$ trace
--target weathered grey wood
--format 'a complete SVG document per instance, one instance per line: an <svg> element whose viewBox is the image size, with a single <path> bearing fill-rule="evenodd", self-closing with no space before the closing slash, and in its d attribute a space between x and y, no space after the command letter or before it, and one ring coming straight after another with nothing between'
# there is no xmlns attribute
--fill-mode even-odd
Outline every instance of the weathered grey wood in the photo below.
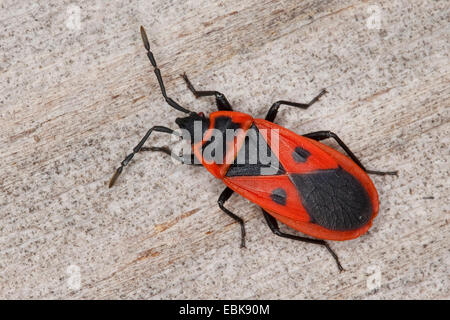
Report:
<svg viewBox="0 0 450 320"><path fill-rule="evenodd" d="M193 1L140 1L130 4L78 1L42 5L29 1L2 1L1 19L0 100L0 298L322 298L449 298L449 104L450 100L449 13L448 1L377 1L377 7L370 9L371 2L349 1ZM264 223L259 208L234 195L229 205L247 220L247 249L239 249L239 226L221 212L216 203L222 185L201 168L180 166L157 154L138 154L112 190L106 184L117 165L152 124L175 126L172 121L181 114L164 104L139 37L139 24L147 27L153 50L162 70L168 92L186 107L207 112L214 110L213 99L194 99L178 74L186 72L198 88L217 89L225 93L236 109L262 117L274 100L307 101L325 87L330 93L306 112L287 107L279 113L279 123L300 133L328 129L338 133L370 169L399 169L400 177L372 177L380 194L380 213L369 233L358 239L332 244L347 271L340 274L325 249L275 237ZM168 144L167 138L155 135L150 142L159 145ZM73 6L74 2L81 8L79 30ZM80 271L81 287L77 289L76 270Z"/></svg>

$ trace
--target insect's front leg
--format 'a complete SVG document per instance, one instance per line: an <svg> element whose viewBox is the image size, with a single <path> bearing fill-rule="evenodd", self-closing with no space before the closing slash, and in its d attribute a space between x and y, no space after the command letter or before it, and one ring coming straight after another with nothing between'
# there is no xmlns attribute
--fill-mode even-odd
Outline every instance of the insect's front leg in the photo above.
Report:
<svg viewBox="0 0 450 320"><path fill-rule="evenodd" d="M225 95L218 91L210 91L212 90L204 91L197 91L192 84L185 73L182 76L189 90L194 94L196 98L200 97L211 96L215 96L216 100L216 104L218 108L218 110L225 111L232 111L232 108Z"/></svg>

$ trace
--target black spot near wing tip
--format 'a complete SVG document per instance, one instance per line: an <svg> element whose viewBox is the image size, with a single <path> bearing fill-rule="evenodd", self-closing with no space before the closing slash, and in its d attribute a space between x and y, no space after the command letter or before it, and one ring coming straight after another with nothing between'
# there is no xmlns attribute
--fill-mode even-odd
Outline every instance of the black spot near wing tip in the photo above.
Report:
<svg viewBox="0 0 450 320"><path fill-rule="evenodd" d="M278 204L282 205L286 205L287 197L286 191L282 188L276 188L278 189L274 189L271 194L271 199Z"/></svg>
<svg viewBox="0 0 450 320"><path fill-rule="evenodd" d="M309 151L300 147L296 147L294 151L292 153L293 160L300 163L306 162L309 156L311 155Z"/></svg>
<svg viewBox="0 0 450 320"><path fill-rule="evenodd" d="M331 230L337 230L342 231L358 229L369 222L372 215L372 205L368 193L356 178L346 171L339 167L338 169L320 170L306 174L290 174L291 179L299 193L303 205L314 223Z"/></svg>

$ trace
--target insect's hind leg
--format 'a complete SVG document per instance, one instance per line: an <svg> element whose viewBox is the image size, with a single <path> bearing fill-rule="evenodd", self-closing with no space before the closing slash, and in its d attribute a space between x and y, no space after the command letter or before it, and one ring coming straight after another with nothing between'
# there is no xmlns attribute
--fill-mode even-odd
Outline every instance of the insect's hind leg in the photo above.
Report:
<svg viewBox="0 0 450 320"><path fill-rule="evenodd" d="M370 174L381 175L397 175L399 171L385 171L369 170L364 167L360 161L354 154L338 136L334 133L330 131L319 131L317 132L309 133L302 136L309 138L319 141L329 138L334 139L357 165L366 172Z"/></svg>
<svg viewBox="0 0 450 320"><path fill-rule="evenodd" d="M303 109L306 109L312 105L319 100L319 98L327 92L324 88L322 91L308 103L300 103L281 100L274 103L269 110L265 118L265 120L272 122L274 121L277 115L279 107L282 105L286 105L295 107Z"/></svg>
<svg viewBox="0 0 450 320"><path fill-rule="evenodd" d="M305 237L302 237L281 232L279 228L278 224L275 218L273 217L263 209L261 208L266 221L269 227L274 234L278 236L295 240L309 243L321 245L325 247L334 258L340 271L344 270L341 264L337 255L331 248L326 241L317 239L313 239Z"/></svg>
<svg viewBox="0 0 450 320"><path fill-rule="evenodd" d="M245 229L245 225L243 219L236 215L232 212L226 208L224 207L224 203L229 199L234 192L233 190L227 187L223 191L219 197L218 202L218 204L222 211L223 211L228 215L231 217L240 224L241 228L241 247L245 247L245 233L246 235Z"/></svg>
<svg viewBox="0 0 450 320"><path fill-rule="evenodd" d="M218 108L218 110L225 111L232 111L232 108L225 95L218 91L197 91L192 84L185 73L181 75L185 82L189 90L193 93L196 98L200 97L211 96L215 96L216 102L216 104Z"/></svg>

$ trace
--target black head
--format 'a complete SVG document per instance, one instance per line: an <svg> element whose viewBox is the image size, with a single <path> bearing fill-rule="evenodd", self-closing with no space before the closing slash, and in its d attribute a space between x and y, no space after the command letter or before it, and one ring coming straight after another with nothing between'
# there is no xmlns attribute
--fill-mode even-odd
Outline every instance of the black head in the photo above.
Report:
<svg viewBox="0 0 450 320"><path fill-rule="evenodd" d="M186 117L180 118L175 119L176 124L182 129L186 130L189 136L184 138L189 138L190 142L193 144L201 141L205 132L208 130L210 124L209 119L204 116L203 113L198 114L193 112Z"/></svg>

